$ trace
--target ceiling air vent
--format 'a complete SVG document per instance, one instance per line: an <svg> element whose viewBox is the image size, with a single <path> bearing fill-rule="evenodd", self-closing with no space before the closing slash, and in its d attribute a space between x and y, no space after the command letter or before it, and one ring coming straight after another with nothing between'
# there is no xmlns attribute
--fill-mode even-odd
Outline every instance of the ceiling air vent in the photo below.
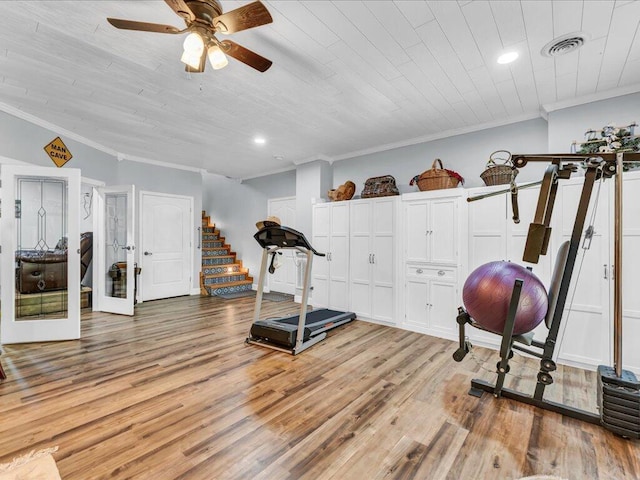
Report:
<svg viewBox="0 0 640 480"><path fill-rule="evenodd" d="M582 31L561 36L553 40L544 46L541 51L542 55L549 57L554 57L566 54L576 50L582 46L587 41L587 37Z"/></svg>

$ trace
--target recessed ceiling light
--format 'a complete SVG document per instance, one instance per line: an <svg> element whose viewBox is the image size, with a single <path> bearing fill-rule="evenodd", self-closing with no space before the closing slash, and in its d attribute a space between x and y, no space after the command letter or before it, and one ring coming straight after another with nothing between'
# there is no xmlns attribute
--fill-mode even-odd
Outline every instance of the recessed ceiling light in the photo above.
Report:
<svg viewBox="0 0 640 480"><path fill-rule="evenodd" d="M254 143L261 145L266 143L266 139L263 137L255 137L254 139Z"/></svg>
<svg viewBox="0 0 640 480"><path fill-rule="evenodd" d="M510 63L514 61L518 58L518 53L514 51L510 52L505 53L498 57L497 62L497 63L502 64L506 64Z"/></svg>

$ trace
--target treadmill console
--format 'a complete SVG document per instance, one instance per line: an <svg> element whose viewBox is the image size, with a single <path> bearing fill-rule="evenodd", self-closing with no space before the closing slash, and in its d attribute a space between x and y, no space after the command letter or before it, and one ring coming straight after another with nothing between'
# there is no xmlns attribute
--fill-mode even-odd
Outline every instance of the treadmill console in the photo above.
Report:
<svg viewBox="0 0 640 480"><path fill-rule="evenodd" d="M326 254L317 252L310 244L304 235L300 232L291 228L282 226L267 226L257 232L254 237L261 247L266 249L270 247L289 248L303 248L312 251L315 255L322 256Z"/></svg>

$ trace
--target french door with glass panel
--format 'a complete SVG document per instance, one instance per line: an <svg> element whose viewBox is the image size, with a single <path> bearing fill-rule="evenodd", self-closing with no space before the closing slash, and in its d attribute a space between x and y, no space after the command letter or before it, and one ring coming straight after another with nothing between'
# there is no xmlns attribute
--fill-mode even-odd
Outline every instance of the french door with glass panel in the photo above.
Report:
<svg viewBox="0 0 640 480"><path fill-rule="evenodd" d="M2 190L1 194L2 208L0 220L1 256L1 307L0 340L3 344L76 339L80 337L80 289L81 285L80 250L80 170L67 168L52 168L15 165L1 165Z"/></svg>
<svg viewBox="0 0 640 480"><path fill-rule="evenodd" d="M137 279L136 274L134 236L134 185L127 186L94 187L94 229L96 236L95 258L93 272L93 310L128 315L134 315L134 309Z"/></svg>

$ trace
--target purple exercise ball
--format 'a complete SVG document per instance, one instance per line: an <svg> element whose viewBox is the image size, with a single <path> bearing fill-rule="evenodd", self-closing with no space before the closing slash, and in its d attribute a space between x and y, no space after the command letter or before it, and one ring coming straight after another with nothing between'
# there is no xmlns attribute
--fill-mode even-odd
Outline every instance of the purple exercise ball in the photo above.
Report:
<svg viewBox="0 0 640 480"><path fill-rule="evenodd" d="M523 280L523 285L516 315L513 334L517 335L532 331L545 318L548 308L548 295L543 283L529 270L522 266L514 263L503 261L495 261L479 266L468 276L463 288L463 302L470 316L479 324L486 329L499 334L503 333L516 278Z"/></svg>

